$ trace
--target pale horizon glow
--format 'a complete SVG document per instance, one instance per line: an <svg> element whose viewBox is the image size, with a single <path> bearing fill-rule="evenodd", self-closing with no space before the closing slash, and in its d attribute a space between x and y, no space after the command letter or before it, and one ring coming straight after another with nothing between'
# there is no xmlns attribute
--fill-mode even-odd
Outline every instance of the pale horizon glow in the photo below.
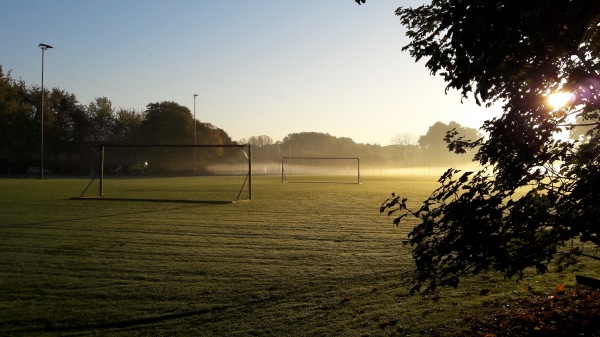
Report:
<svg viewBox="0 0 600 337"><path fill-rule="evenodd" d="M425 1L407 0L393 2L371 1L359 6L352 0L314 2L269 0L253 1L226 0L214 1L145 1L139 0L69 1L55 0L43 1L24 0L5 2L0 13L0 61L3 71L31 86L41 85L41 54L37 44L46 43L55 47L45 53L44 83L48 89L57 87L75 95L81 104L87 105L97 97L107 97L115 108L144 110L148 103L173 101L194 111L194 93L196 97L196 118L225 130L235 140L266 134L278 142L290 133L323 132L338 137L348 137L359 143L388 145L398 133L409 133L417 137L426 133L429 126L439 121L446 123L454 121L468 127L479 128L484 121L500 114L500 107L486 108L477 106L471 98L463 103L458 92L450 90L446 96L444 80L430 75L423 62L416 63L402 47L408 44L404 28L394 14L398 6L418 6Z"/></svg>

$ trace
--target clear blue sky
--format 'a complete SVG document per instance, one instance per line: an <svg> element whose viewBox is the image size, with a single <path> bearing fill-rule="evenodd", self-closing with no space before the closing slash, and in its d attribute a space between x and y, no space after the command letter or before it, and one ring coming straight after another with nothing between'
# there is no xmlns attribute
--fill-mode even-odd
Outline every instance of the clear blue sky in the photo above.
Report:
<svg viewBox="0 0 600 337"><path fill-rule="evenodd" d="M196 118L224 129L234 140L267 134L277 141L294 132L325 132L338 137L349 137L357 142L388 145L394 135L407 132L416 136L423 135L433 123L455 121L465 126L479 127L484 120L498 114L499 109L484 109L469 101L461 104L459 94L454 91L445 94L445 85L441 78L431 76L422 62L415 63L408 53L400 51L408 42L395 11L398 6L417 6L425 0L403 0L393 1L371 0L360 6L352 0L302 1L282 0L160 0L0 0L0 62L5 73L11 69L13 78L22 79L29 85L41 85L41 51L37 44L46 43L55 47L45 52L45 88L58 87L76 95L79 102L87 106L95 97L107 97L115 107L142 109L150 102L173 101L194 110L193 94L198 94L196 101Z"/></svg>

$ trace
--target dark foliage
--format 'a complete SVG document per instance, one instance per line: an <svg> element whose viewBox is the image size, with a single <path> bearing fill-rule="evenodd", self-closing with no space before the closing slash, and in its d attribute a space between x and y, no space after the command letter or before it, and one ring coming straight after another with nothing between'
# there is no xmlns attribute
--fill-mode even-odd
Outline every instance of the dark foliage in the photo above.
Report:
<svg viewBox="0 0 600 337"><path fill-rule="evenodd" d="M543 0L464 1L434 0L431 4L413 8L399 8L396 13L408 29L407 34L411 41L405 48L417 60L427 58L426 65L432 73L443 76L449 88L459 90L465 98L473 98L480 104L503 103L503 116L485 122L481 129L489 136L485 139L469 140L452 131L445 137L450 150L459 153L469 149L478 149L475 157L483 168L477 172L466 172L450 169L439 179L441 186L416 210L408 209L404 198L394 195L382 204L381 211L395 216L395 225L408 216L415 216L420 222L409 235L416 267L414 290L444 286L458 286L461 277L491 270L501 271L507 277L522 277L524 270L532 267L543 273L553 259L563 265L573 262L575 257L587 254L579 245L568 244L575 240L599 246L600 192L600 133L598 111L600 104L600 1L553 1L551 6ZM587 133L577 141L561 140L558 136L562 129L578 127L571 121L580 116L586 121ZM547 95L561 90L574 93L570 104L562 108L555 108L546 103Z"/></svg>

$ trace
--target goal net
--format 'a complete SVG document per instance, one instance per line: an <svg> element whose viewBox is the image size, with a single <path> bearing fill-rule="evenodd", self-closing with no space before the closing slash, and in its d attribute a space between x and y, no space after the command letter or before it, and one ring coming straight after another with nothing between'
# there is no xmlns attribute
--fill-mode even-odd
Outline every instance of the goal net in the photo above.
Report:
<svg viewBox="0 0 600 337"><path fill-rule="evenodd" d="M190 202L233 202L252 199L251 145L145 145L101 144L93 149L92 162L92 180L78 198L112 200L165 201Z"/></svg>
<svg viewBox="0 0 600 337"><path fill-rule="evenodd" d="M360 158L356 157L282 157L281 164L281 183L294 182L331 183L340 183L361 184L360 171Z"/></svg>

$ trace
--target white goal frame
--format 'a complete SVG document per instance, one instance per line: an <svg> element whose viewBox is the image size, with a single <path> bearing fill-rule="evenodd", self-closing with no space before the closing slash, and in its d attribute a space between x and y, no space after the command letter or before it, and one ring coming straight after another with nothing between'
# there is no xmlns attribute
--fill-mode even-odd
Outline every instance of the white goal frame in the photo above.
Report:
<svg viewBox="0 0 600 337"><path fill-rule="evenodd" d="M286 161L296 160L300 160L307 163L306 165L308 166L316 160L330 160L334 161L345 160L349 160L356 161L357 164L356 169L356 181L350 181L345 183L356 184L361 184L360 163L360 157L298 157L288 156L281 158L281 183L287 183L288 181L286 177L289 175L292 175L292 172L286 172ZM337 181L318 181L325 183L344 183Z"/></svg>
<svg viewBox="0 0 600 337"><path fill-rule="evenodd" d="M173 202L206 203L230 203L248 200L252 200L252 148L250 144L207 145L205 144L190 145L184 144L173 144L169 145L157 144L97 144L94 151L97 163L92 165L92 179L79 197L75 197L71 199L117 200L142 201ZM154 198L150 199L104 198L105 178L105 148L125 148L218 148L239 148L243 153L246 159L247 164L247 169L245 178L236 199L231 201L213 200L163 199ZM83 196L92 184L98 178L98 194L94 196ZM241 195L245 187L247 190L247 196ZM196 155L194 150L194 163L196 160Z"/></svg>

